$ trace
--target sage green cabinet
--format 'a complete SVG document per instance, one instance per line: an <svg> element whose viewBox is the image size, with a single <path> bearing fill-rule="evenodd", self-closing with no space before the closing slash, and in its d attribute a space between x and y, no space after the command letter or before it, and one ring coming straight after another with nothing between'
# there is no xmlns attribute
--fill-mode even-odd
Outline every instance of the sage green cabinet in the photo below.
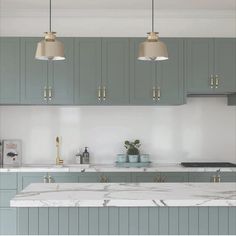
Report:
<svg viewBox="0 0 236 236"><path fill-rule="evenodd" d="M213 176L217 175L216 174L216 172L193 172L189 173L189 182L213 182ZM221 182L236 182L236 173L234 172L221 172L220 175Z"/></svg>
<svg viewBox="0 0 236 236"><path fill-rule="evenodd" d="M8 38L0 38L0 104L19 104L20 102L20 39L18 38L10 38L6 37Z"/></svg>
<svg viewBox="0 0 236 236"><path fill-rule="evenodd" d="M102 76L101 89L102 93L101 100L101 104L108 105L125 105L129 104L129 39L123 38L106 38L102 40Z"/></svg>
<svg viewBox="0 0 236 236"><path fill-rule="evenodd" d="M17 234L17 209L11 208L0 208L0 235L13 235Z"/></svg>
<svg viewBox="0 0 236 236"><path fill-rule="evenodd" d="M186 39L186 71L187 93L190 94L225 94L229 93L236 92L236 71L235 67L236 61L236 39L199 39L195 38L193 39Z"/></svg>
<svg viewBox="0 0 236 236"><path fill-rule="evenodd" d="M37 44L42 38L22 38L21 41L21 104L47 104L46 92L48 84L47 85L48 73L48 64L46 61L36 60L35 55Z"/></svg>
<svg viewBox="0 0 236 236"><path fill-rule="evenodd" d="M63 105L68 104L73 104L74 100L73 92L74 86L74 42L73 38L60 38L60 41L64 43L66 60L49 62L48 65L49 70L48 71L48 99L47 99L49 104Z"/></svg>
<svg viewBox="0 0 236 236"><path fill-rule="evenodd" d="M66 60L64 61L49 62L35 59L35 52L37 44L42 38L22 38L21 41L21 104L35 104L33 105L41 104L73 104L73 91L74 81L73 70L74 66L73 65L74 61L73 54L73 39L60 39L65 43L65 48Z"/></svg>
<svg viewBox="0 0 236 236"><path fill-rule="evenodd" d="M75 104L82 105L122 105L130 103L129 102L129 40L122 38L109 38L103 39L89 38L79 38L75 40L75 91L74 89L75 97Z"/></svg>
<svg viewBox="0 0 236 236"><path fill-rule="evenodd" d="M75 56L74 63L75 77L74 96L74 100L76 105L95 105L99 104L98 96L100 92L98 87L101 86L102 74L102 63L101 48L102 42L100 38L76 38L74 43L75 47L74 50Z"/></svg>
<svg viewBox="0 0 236 236"><path fill-rule="evenodd" d="M131 39L130 60L130 94L131 104L138 105L179 105L184 104L184 75L183 40L181 39L161 39L166 43L168 48L169 58L167 61L154 62L146 61L139 61L137 58L138 55L139 45L144 39Z"/></svg>

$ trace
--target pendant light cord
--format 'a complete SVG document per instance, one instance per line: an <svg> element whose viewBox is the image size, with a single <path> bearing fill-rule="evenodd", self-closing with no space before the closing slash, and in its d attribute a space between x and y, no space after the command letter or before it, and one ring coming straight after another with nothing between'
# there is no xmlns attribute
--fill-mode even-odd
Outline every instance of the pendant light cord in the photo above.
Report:
<svg viewBox="0 0 236 236"><path fill-rule="evenodd" d="M52 21L51 23L52 19L51 21L51 14L52 16L51 11L51 6L52 8L51 0L49 0L49 32L52 32L51 25Z"/></svg>
<svg viewBox="0 0 236 236"><path fill-rule="evenodd" d="M154 32L154 0L152 0L152 32ZM50 1L51 1L52 0L50 0Z"/></svg>

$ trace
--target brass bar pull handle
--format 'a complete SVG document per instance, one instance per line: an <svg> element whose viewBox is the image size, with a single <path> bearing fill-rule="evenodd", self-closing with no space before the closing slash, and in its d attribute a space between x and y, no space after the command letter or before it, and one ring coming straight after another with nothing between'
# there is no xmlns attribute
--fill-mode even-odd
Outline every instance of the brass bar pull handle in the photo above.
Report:
<svg viewBox="0 0 236 236"><path fill-rule="evenodd" d="M153 101L157 100L156 99L156 89L154 85L152 89L152 93Z"/></svg>
<svg viewBox="0 0 236 236"><path fill-rule="evenodd" d="M105 102L106 98L106 88L107 87L103 86L103 99Z"/></svg>
<svg viewBox="0 0 236 236"><path fill-rule="evenodd" d="M213 88L214 86L214 76L212 74L210 77L210 88Z"/></svg>
<svg viewBox="0 0 236 236"><path fill-rule="evenodd" d="M47 99L47 87L46 86L44 88L43 95L45 102Z"/></svg>
<svg viewBox="0 0 236 236"><path fill-rule="evenodd" d="M99 85L98 90L98 99L100 102L101 98L101 87Z"/></svg>
<svg viewBox="0 0 236 236"><path fill-rule="evenodd" d="M159 86L157 89L157 100L159 101L161 97L161 90Z"/></svg>
<svg viewBox="0 0 236 236"><path fill-rule="evenodd" d="M48 97L51 102L52 99L52 88L50 86L48 89Z"/></svg>
<svg viewBox="0 0 236 236"><path fill-rule="evenodd" d="M215 88L218 88L219 84L219 76L217 74L215 77Z"/></svg>

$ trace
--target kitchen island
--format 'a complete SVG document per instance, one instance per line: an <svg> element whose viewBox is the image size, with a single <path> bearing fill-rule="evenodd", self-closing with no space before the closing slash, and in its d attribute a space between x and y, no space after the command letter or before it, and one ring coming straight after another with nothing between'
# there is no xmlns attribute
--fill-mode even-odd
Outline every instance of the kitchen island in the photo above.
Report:
<svg viewBox="0 0 236 236"><path fill-rule="evenodd" d="M198 234L223 234L236 235L236 183L88 183L55 183L53 184L31 184L18 194L11 201L11 207L15 207L19 208L19 215L18 234L100 234L104 235L111 234L142 234L146 235L169 234L191 235Z"/></svg>

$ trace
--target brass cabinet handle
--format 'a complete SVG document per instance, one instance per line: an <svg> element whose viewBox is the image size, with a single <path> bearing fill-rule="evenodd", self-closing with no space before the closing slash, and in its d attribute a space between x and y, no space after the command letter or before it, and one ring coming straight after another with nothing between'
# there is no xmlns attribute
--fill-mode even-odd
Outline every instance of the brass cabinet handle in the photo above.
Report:
<svg viewBox="0 0 236 236"><path fill-rule="evenodd" d="M47 87L45 85L43 92L43 96L45 101L47 100Z"/></svg>
<svg viewBox="0 0 236 236"><path fill-rule="evenodd" d="M108 177L103 175L101 176L100 177L100 182L103 183L107 183L108 181Z"/></svg>
<svg viewBox="0 0 236 236"><path fill-rule="evenodd" d="M161 90L159 86L157 89L157 100L159 101L161 97Z"/></svg>
<svg viewBox="0 0 236 236"><path fill-rule="evenodd" d="M210 88L213 88L214 86L214 76L212 74L210 77Z"/></svg>
<svg viewBox="0 0 236 236"><path fill-rule="evenodd" d="M154 102L156 99L156 90L155 86L153 86L152 91L152 96Z"/></svg>
<svg viewBox="0 0 236 236"><path fill-rule="evenodd" d="M162 177L161 175L158 175L153 178L154 182L159 182L157 183L161 182L165 182L167 177L165 176Z"/></svg>
<svg viewBox="0 0 236 236"><path fill-rule="evenodd" d="M46 176L44 176L43 181L43 183L48 183L48 177Z"/></svg>
<svg viewBox="0 0 236 236"><path fill-rule="evenodd" d="M101 98L101 86L99 86L98 89L98 99L100 102Z"/></svg>
<svg viewBox="0 0 236 236"><path fill-rule="evenodd" d="M215 88L218 88L219 84L219 76L217 74L215 77Z"/></svg>
<svg viewBox="0 0 236 236"><path fill-rule="evenodd" d="M48 89L48 98L51 102L52 98L52 88L50 86Z"/></svg>
<svg viewBox="0 0 236 236"><path fill-rule="evenodd" d="M106 98L106 88L107 87L103 86L103 99L105 102Z"/></svg>
<svg viewBox="0 0 236 236"><path fill-rule="evenodd" d="M53 182L53 178L50 176L48 176L48 183L52 183Z"/></svg>

